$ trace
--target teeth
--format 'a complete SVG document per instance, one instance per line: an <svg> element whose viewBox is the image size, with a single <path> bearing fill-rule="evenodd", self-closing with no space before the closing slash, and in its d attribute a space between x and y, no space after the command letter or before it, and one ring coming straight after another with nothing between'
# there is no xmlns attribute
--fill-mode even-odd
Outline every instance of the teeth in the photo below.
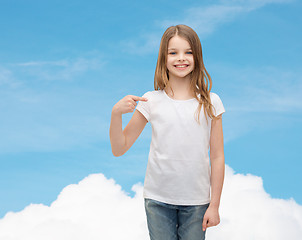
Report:
<svg viewBox="0 0 302 240"><path fill-rule="evenodd" d="M189 66L187 65L176 65L176 67L178 67L183 68Z"/></svg>

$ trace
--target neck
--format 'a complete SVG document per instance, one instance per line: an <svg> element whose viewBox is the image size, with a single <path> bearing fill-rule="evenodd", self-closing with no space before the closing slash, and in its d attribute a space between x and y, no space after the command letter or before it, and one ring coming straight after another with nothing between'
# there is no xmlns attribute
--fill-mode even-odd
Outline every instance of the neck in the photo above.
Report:
<svg viewBox="0 0 302 240"><path fill-rule="evenodd" d="M192 91L191 93L190 84L191 79L190 76L187 76L183 78L172 76L169 79L169 81L170 85L173 90L174 94L178 96L187 96L191 97L195 95L194 94ZM166 92L170 95L172 95L172 92L170 88L165 87Z"/></svg>

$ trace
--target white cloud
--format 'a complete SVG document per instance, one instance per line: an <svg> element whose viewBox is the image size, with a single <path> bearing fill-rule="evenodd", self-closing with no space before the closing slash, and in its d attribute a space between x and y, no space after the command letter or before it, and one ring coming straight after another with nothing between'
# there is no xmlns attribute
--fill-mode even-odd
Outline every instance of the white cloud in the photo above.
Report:
<svg viewBox="0 0 302 240"><path fill-rule="evenodd" d="M32 61L14 64L14 66L19 68L14 70L22 72L24 78L24 75L28 75L32 78L33 76L42 80L71 80L78 75L88 71L95 70L100 70L107 62L103 60L101 56L95 55L97 56L81 57L70 59L64 59L53 61Z"/></svg>
<svg viewBox="0 0 302 240"><path fill-rule="evenodd" d="M32 204L28 206L22 211L17 213L9 212L0 222L0 239L3 240L36 240L47 240L60 239L64 240L73 239L71 240L86 239L92 240L101 239L145 239L147 232L144 215L142 197L142 189L140 185L134 185L132 189L136 193L133 198L129 197L112 179L107 179L101 174L91 174L77 184L69 185L63 189L57 199L49 207L42 204Z"/></svg>
<svg viewBox="0 0 302 240"><path fill-rule="evenodd" d="M203 39L215 31L217 27L223 23L231 21L240 14L247 11L247 9L241 6L236 6L214 5L210 5L212 6L200 7L190 8L185 10L185 18L166 21L162 22L163 27L166 28L172 25L183 24L187 25L191 27L198 33L199 37Z"/></svg>
<svg viewBox="0 0 302 240"><path fill-rule="evenodd" d="M22 63L18 63L14 65L21 66L45 66L47 65L52 66L50 65L57 66L61 66L66 67L71 64L69 62L71 61L63 60L60 60L56 61L31 61Z"/></svg>
<svg viewBox="0 0 302 240"><path fill-rule="evenodd" d="M14 79L13 73L10 69L0 66L0 86L1 88L5 87L14 88L18 88L21 84L22 86L21 82L16 81L16 79Z"/></svg>
<svg viewBox="0 0 302 240"><path fill-rule="evenodd" d="M239 174L235 174L231 168L227 167L226 172L224 188L222 193L220 210L221 218L221 224L217 229L209 228L208 235L209 239L221 239L244 240L254 239L261 240L274 239L278 240L284 239L299 240L302 233L302 206L297 204L292 198L288 200L271 198L269 194L264 191L262 179L263 178L249 174L245 175Z"/></svg>
<svg viewBox="0 0 302 240"><path fill-rule="evenodd" d="M46 240L50 239L69 240L87 239L91 240L102 239L124 239L139 240L148 239L148 234L142 196L142 186L138 184L133 186L135 196L131 198L111 179L106 179L103 174L91 174L77 184L73 184L64 188L56 200L49 207L42 204L31 204L21 211L16 213L10 212L6 214L4 218L0 219L0 240ZM222 193L220 211L221 222L217 227L207 228L207 239L221 239L230 240L255 239L264 240L270 239L279 240L284 239L299 240L302 233L302 206L298 205L292 198L288 200L272 198L264 191L261 177L250 175L235 174L232 169L226 166L226 172L224 188Z"/></svg>

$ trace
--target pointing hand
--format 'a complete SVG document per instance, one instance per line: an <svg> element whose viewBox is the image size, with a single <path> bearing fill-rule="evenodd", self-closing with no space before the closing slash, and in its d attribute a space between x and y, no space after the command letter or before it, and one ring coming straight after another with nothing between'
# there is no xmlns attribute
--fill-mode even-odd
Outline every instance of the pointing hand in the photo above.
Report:
<svg viewBox="0 0 302 240"><path fill-rule="evenodd" d="M123 114L131 112L133 112L137 104L136 101L148 101L148 99L146 98L141 97L132 95L127 95L114 105L113 110L114 111Z"/></svg>

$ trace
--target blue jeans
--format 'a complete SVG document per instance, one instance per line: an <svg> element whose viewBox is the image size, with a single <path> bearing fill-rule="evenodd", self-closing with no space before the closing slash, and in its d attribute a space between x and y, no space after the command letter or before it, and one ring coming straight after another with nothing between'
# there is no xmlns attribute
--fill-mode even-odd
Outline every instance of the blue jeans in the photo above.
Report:
<svg viewBox="0 0 302 240"><path fill-rule="evenodd" d="M202 224L204 215L209 205L209 203L202 205L187 206L179 205L175 205L163 203L155 200L149 199L145 199L145 208L150 238L152 240L205 240L205 231L202 230Z"/></svg>

